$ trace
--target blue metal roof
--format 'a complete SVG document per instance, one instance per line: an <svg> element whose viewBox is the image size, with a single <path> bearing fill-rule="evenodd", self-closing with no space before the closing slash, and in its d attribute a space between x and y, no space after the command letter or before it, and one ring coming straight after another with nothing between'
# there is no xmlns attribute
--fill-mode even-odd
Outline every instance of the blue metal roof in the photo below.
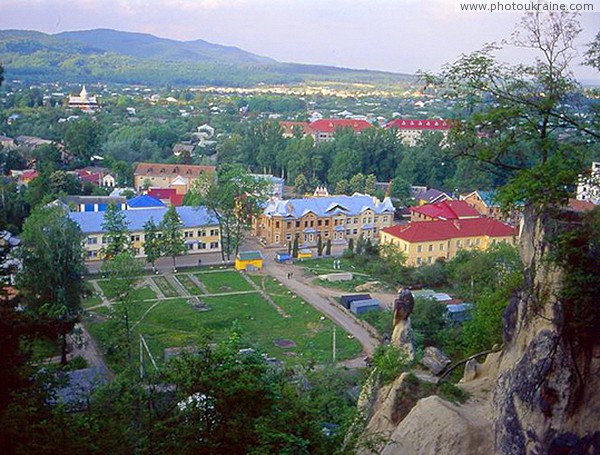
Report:
<svg viewBox="0 0 600 455"><path fill-rule="evenodd" d="M320 197L271 201L265 206L264 214L270 216L300 218L306 214L311 212L320 217L341 214L352 216L360 214L370 208L375 214L390 213L394 213L394 207L389 197L387 197L382 201L367 195L356 193L351 196L344 196Z"/></svg>
<svg viewBox="0 0 600 455"><path fill-rule="evenodd" d="M484 203L489 207L497 206L498 204L494 202L495 192L493 191L477 191L478 194Z"/></svg>
<svg viewBox="0 0 600 455"><path fill-rule="evenodd" d="M127 201L127 205L131 208L140 208L161 207L165 207L165 204L159 200L151 196L147 195L140 195Z"/></svg>
<svg viewBox="0 0 600 455"><path fill-rule="evenodd" d="M218 225L216 218L204 207L197 207L184 206L175 208L182 222L182 228L188 228L212 225ZM161 222L167 210L166 206L161 208L149 208L123 211L129 231L143 231L143 227L146 222L151 219L157 224ZM71 219L78 223L83 233L87 234L104 232L102 228L105 212L71 212L69 215Z"/></svg>

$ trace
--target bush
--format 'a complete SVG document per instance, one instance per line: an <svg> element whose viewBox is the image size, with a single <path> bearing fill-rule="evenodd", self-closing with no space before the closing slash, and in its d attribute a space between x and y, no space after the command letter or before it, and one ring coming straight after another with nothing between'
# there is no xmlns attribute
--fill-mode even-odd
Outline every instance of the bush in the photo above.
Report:
<svg viewBox="0 0 600 455"><path fill-rule="evenodd" d="M379 370L380 378L384 384L392 381L398 377L402 371L406 371L409 363L407 360L405 355L401 349L395 346L387 346L379 345L376 350L373 357L373 365Z"/></svg>

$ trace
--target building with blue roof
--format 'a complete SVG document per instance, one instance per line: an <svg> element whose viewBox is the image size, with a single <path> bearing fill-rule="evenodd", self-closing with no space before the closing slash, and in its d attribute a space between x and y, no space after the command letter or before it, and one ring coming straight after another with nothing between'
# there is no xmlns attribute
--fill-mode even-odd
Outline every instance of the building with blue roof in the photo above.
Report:
<svg viewBox="0 0 600 455"><path fill-rule="evenodd" d="M284 247L298 237L300 247L312 247L317 245L319 237L324 244L329 240L333 244L346 244L350 238L356 240L362 235L365 239L377 240L380 229L392 226L395 209L389 197L383 200L367 195L356 193L351 196L347 195L283 200L279 199L273 199L267 203L261 215L254 220L254 234L265 242L269 246Z"/></svg>
<svg viewBox="0 0 600 455"><path fill-rule="evenodd" d="M495 191L488 191L476 190L461 198L462 199L477 210L482 216L498 219L502 219L502 215L500 205L495 200Z"/></svg>
<svg viewBox="0 0 600 455"><path fill-rule="evenodd" d="M220 230L218 220L204 207L197 207L183 206L175 208L181 220L181 229L187 246L189 254L212 253L221 251ZM84 244L88 260L101 260L101 251L106 241L103 226L105 212L70 212L69 217L79 225L86 238ZM163 205L162 207L150 208L141 208L123 211L136 257L144 257L144 224L150 220L158 225L162 220L168 209Z"/></svg>
<svg viewBox="0 0 600 455"><path fill-rule="evenodd" d="M127 207L129 210L136 209L154 208L161 207L166 207L166 205L158 199L146 194L143 194L130 199L127 202Z"/></svg>

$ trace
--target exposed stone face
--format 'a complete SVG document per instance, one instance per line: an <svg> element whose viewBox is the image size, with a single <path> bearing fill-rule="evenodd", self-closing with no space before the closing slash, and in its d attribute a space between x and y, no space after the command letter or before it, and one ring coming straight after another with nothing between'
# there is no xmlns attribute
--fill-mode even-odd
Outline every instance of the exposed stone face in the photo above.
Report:
<svg viewBox="0 0 600 455"><path fill-rule="evenodd" d="M421 361L421 364L428 368L433 374L438 375L451 363L451 359L448 358L441 350L437 348L432 346L428 346L424 351L424 355Z"/></svg>
<svg viewBox="0 0 600 455"><path fill-rule="evenodd" d="M535 218L532 212L527 212L521 239L521 256L527 269L523 289L509 303L504 316L504 348L496 387L493 392L492 413L496 452L503 454L584 453L600 453L600 352L595 352L591 357L581 352L564 335L564 315L560 294L563 272L548 260L549 240L568 225L564 220L552 219L548 216Z"/></svg>

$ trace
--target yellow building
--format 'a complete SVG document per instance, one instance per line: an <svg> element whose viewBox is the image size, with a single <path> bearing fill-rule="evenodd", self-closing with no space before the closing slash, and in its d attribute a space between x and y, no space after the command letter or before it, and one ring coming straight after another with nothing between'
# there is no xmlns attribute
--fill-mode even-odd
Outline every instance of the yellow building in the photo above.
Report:
<svg viewBox="0 0 600 455"><path fill-rule="evenodd" d="M136 190L141 191L147 188L175 188L178 194L186 194L194 180L204 173L215 173L215 166L207 166L176 164L150 163L139 163L134 172L134 186Z"/></svg>
<svg viewBox="0 0 600 455"><path fill-rule="evenodd" d="M221 251L220 227L217 220L203 207L191 207L185 206L176 208L181 221L181 230L189 254L215 253ZM102 227L105 212L69 212L70 218L77 222L85 236L84 247L89 261L102 259L101 251L107 240ZM144 224L151 219L158 225L162 220L167 210L165 207L124 210L125 220L128 226L131 243L136 257L145 257L144 246Z"/></svg>
<svg viewBox="0 0 600 455"><path fill-rule="evenodd" d="M386 198L382 201L374 197L357 193L351 196L337 196L282 200L276 199L269 201L262 214L254 219L254 235L262 239L266 246L286 247L298 237L298 243L301 248L315 247L318 243L319 237L324 245L329 240L333 244L347 244L349 239L357 240L361 235L366 239L377 240L381 229L392 225L394 214L394 207L390 199Z"/></svg>
<svg viewBox="0 0 600 455"><path fill-rule="evenodd" d="M479 249L483 250L496 243L505 242L512 245L516 244L518 233L517 229L494 219L488 218L420 222L413 222L406 225L398 225L383 229L380 234L380 245L387 245L391 244L407 256L407 265L414 266L434 263L437 259L450 260L462 249Z"/></svg>
<svg viewBox="0 0 600 455"><path fill-rule="evenodd" d="M261 270L263 266L263 257L261 251L246 251L244 252L240 252L236 255L234 266L236 270L243 271L248 271Z"/></svg>

